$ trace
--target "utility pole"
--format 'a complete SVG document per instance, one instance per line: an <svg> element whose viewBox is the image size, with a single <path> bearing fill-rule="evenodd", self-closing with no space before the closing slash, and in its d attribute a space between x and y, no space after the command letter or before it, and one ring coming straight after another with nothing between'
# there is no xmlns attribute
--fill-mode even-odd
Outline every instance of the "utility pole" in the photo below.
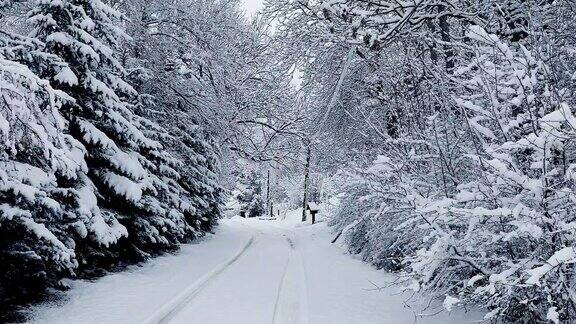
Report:
<svg viewBox="0 0 576 324"><path fill-rule="evenodd" d="M273 204L271 201L269 211L269 216L271 219L274 215L273 214Z"/></svg>
<svg viewBox="0 0 576 324"><path fill-rule="evenodd" d="M302 222L305 222L307 219L306 214L307 202L308 196L307 198L308 187L309 177L309 173L311 154L311 144L309 139L305 139L305 143L307 147L307 152L305 168L304 173L304 186L303 201L302 208L303 206L302 217Z"/></svg>
<svg viewBox="0 0 576 324"><path fill-rule="evenodd" d="M272 207L270 197L270 170L268 170L267 175L267 205L268 209L270 212L269 216L272 217L271 210L272 212Z"/></svg>

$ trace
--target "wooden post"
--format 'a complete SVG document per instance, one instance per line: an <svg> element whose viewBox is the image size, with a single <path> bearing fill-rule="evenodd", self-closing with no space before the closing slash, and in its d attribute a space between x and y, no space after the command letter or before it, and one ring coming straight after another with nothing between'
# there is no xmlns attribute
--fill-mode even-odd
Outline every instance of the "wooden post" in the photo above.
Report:
<svg viewBox="0 0 576 324"><path fill-rule="evenodd" d="M302 209L303 207L302 216L302 222L305 222L307 219L306 212L307 206L307 202L308 196L307 198L308 187L309 177L309 173L311 154L311 147L310 140L306 140L307 152L305 168L304 173L304 187L303 200Z"/></svg>

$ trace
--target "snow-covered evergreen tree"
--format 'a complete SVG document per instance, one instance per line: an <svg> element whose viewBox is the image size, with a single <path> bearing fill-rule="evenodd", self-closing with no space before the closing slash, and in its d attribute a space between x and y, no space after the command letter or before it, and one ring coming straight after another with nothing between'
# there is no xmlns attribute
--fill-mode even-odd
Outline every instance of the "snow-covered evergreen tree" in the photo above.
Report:
<svg viewBox="0 0 576 324"><path fill-rule="evenodd" d="M241 209L245 212L247 217L257 217L262 216L265 212L264 207L264 203L261 180L255 171L251 171L246 174L241 174L238 180L240 192L236 198L241 203Z"/></svg>
<svg viewBox="0 0 576 324"><path fill-rule="evenodd" d="M57 178L74 179L86 166L83 160L83 146L65 133L66 123L59 110L63 104L74 100L68 95L51 87L48 81L41 79L26 66L15 61L46 63L62 67L67 66L57 58L40 50L41 43L36 40L4 32L0 38L0 247L0 299L5 308L15 299L36 294L49 284L53 284L64 274L72 274L78 264L74 249L74 242L69 238L76 234L85 235L85 217L76 206L71 206L70 202L79 197L78 192L62 186ZM102 221L91 216L90 222Z"/></svg>
<svg viewBox="0 0 576 324"><path fill-rule="evenodd" d="M131 34L135 35L134 41L130 43L130 51L125 53L130 80L141 94L141 101L137 108L139 114L148 118L164 128L164 132L149 135L163 144L170 153L182 162L173 167L180 175L178 184L189 193L189 202L193 207L194 212L186 214L187 222L196 228L209 229L214 225L220 214L219 206L222 192L219 182L219 168L218 147L212 126L222 121L207 118L204 114L215 111L210 104L196 104L202 101L200 93L212 91L207 84L207 75L201 72L209 67L201 67L198 76L192 68L206 63L200 59L203 55L194 55L202 51L194 41L187 39L186 35L164 22L168 17L163 16L173 10L184 16L180 24L186 25L189 31L199 28L211 28L211 18L212 11L202 5L198 5L199 10L208 11L207 16L201 15L195 16L199 21L190 18L189 10L182 10L183 6L190 7L180 2L168 3L154 0L144 0L123 4L131 22L128 27ZM153 37L155 32L164 36ZM182 46L188 41L191 46ZM205 35L208 39L215 36ZM176 43L175 39L183 39ZM163 35L173 35L167 38ZM202 43L201 39L195 42Z"/></svg>
<svg viewBox="0 0 576 324"><path fill-rule="evenodd" d="M181 162L167 152L159 141L152 139L165 133L165 129L134 113L141 101L135 89L125 81L126 71L116 56L115 51L122 42L130 38L119 28L123 16L102 1L39 1L30 14L30 20L36 25L31 35L45 42L47 51L61 58L70 67L53 74L46 75L56 87L75 99L73 103L63 106L63 114L68 121L71 135L85 146L88 172L85 182L94 183L94 194L98 196L98 204L110 220L118 219L128 230L128 242L134 244L139 255L144 256L161 246L168 247L194 234L194 230L186 221L185 213L192 214L196 212L190 201L190 194L177 183L181 176L175 169ZM99 246L101 242L97 238L95 242Z"/></svg>

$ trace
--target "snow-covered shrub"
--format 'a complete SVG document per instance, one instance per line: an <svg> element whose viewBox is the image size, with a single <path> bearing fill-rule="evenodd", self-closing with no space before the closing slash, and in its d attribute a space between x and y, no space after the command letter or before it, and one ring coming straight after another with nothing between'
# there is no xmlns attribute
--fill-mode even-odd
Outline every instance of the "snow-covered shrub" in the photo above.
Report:
<svg viewBox="0 0 576 324"><path fill-rule="evenodd" d="M457 77L462 80L462 91L454 98L472 134L475 150L467 155L474 163L475 177L469 181L461 183L455 195L424 207L419 214L434 220L430 235L426 237L422 249L406 262L409 271L416 276L420 286L444 294L451 294L464 301L486 305L489 311L487 318L524 322L551 317L564 321L576 316L572 296L574 292L574 227L576 204L573 179L574 147L573 141L576 122L570 107L563 99L564 89L554 89L546 65L523 46L508 45L478 27L472 26L467 35L474 42L471 61L456 72Z"/></svg>
<svg viewBox="0 0 576 324"><path fill-rule="evenodd" d="M343 197L336 214L331 221L332 225L337 225L352 253L360 253L365 261L390 271L400 271L403 266L402 262L405 257L413 255L419 248L421 243L416 239L426 235L429 231L428 220L424 217L419 217L414 213L420 205L433 201L443 194L441 190L433 185L422 180L423 171L430 168L429 160L417 155L415 150L410 150L407 155L399 156L394 160L386 156L379 156L368 168L355 168L345 173L341 173L334 176L341 185L338 189Z"/></svg>
<svg viewBox="0 0 576 324"><path fill-rule="evenodd" d="M341 184L336 192L342 200L338 211L330 222L341 230L351 253L361 253L364 259L379 267L403 272L412 289L428 291L446 300L449 305L460 302L486 306L486 318L506 322L529 322L535 319L563 322L574 318L574 234L576 199L574 186L576 122L570 103L569 81L559 80L539 57L540 53L515 43L507 43L473 25L467 33L467 44L463 45L458 67L454 71L448 93L453 94L452 103L437 105L438 112L411 111L403 118L415 118L407 123L399 122L398 139L384 138L381 151L385 153L367 166L352 168L339 175ZM413 122L422 138L406 132ZM440 92L440 86L430 90Z"/></svg>

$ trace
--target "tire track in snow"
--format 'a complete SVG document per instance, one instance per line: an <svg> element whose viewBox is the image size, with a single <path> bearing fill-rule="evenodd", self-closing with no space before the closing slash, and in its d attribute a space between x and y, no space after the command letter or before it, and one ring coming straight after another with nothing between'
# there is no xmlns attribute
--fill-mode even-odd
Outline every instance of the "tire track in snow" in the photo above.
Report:
<svg viewBox="0 0 576 324"><path fill-rule="evenodd" d="M293 239L286 235L286 239L290 247L288 257L284 271L279 284L278 291L274 308L274 312L272 324L308 324L308 301L306 281L304 268L301 254L296 248Z"/></svg>
<svg viewBox="0 0 576 324"><path fill-rule="evenodd" d="M144 324L162 324L169 323L171 319L196 297L207 285L221 274L232 265L253 245L255 239L253 235L246 243L240 251L235 254L232 258L220 265L210 272L203 276L198 280L192 284L153 314L149 319L144 322Z"/></svg>
<svg viewBox="0 0 576 324"><path fill-rule="evenodd" d="M292 251L294 248L293 241L288 237L286 237L286 239L290 245L290 249L288 253L288 258L281 277L278 288L274 307L274 311L273 315L272 324L276 324L278 322L277 318L279 317L279 305L282 293L283 287L284 289L286 275L288 271L289 264L292 257Z"/></svg>

